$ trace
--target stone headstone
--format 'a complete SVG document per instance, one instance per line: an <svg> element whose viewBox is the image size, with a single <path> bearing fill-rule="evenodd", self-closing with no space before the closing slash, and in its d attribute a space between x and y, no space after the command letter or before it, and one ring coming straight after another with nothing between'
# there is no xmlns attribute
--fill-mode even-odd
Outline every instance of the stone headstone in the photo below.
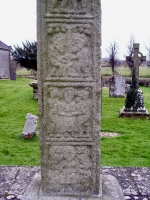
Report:
<svg viewBox="0 0 150 200"><path fill-rule="evenodd" d="M125 78L121 76L117 75L115 75L110 78L109 91L109 97L124 97L125 95Z"/></svg>
<svg viewBox="0 0 150 200"><path fill-rule="evenodd" d="M26 118L26 120L22 134L22 137L25 139L32 139L32 138L35 133L37 121L38 117L29 113L27 113Z"/></svg>
<svg viewBox="0 0 150 200"><path fill-rule="evenodd" d="M16 80L16 72L12 69L10 69L10 80Z"/></svg>

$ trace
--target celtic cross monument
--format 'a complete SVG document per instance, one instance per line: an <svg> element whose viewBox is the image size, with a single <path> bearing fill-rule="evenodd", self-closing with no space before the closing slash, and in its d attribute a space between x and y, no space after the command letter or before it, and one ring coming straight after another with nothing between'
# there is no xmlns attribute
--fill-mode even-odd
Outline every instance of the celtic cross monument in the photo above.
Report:
<svg viewBox="0 0 150 200"><path fill-rule="evenodd" d="M136 79L136 89L140 88L139 87L139 80L138 82L139 78L139 67L142 62L146 61L146 56L142 56L144 55L139 51L139 45L138 43L134 43L133 46L133 54L131 56L127 56L126 58L127 62L133 63L132 64L132 77L134 72L135 73Z"/></svg>
<svg viewBox="0 0 150 200"><path fill-rule="evenodd" d="M142 56L144 55L140 52L139 51L139 45L138 43L134 43L133 46L133 55L129 56L126 57L127 63L129 63L132 67L132 79L131 83L130 88L127 92L125 103L125 105L121 110L120 108L119 116L122 117L136 117L141 118L139 117L145 118L149 117L149 116L148 112L144 106L144 102L143 93L141 89L139 87L139 68L140 64L144 61L146 61L146 56Z"/></svg>

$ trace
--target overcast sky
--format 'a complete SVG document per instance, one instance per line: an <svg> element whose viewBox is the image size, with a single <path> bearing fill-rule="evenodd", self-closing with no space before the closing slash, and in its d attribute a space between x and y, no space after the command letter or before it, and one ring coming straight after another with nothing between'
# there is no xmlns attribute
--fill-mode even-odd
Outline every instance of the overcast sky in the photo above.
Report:
<svg viewBox="0 0 150 200"><path fill-rule="evenodd" d="M149 24L150 16L150 0L101 0L102 6L102 56L105 57L106 53L105 49L109 46L110 42L114 41L115 40L120 48L120 57L123 57L124 54L126 54L126 46L128 43L131 35L135 36L135 42L140 43L140 49L141 53L146 53L145 48L145 44L149 44L150 47L150 22Z"/></svg>
<svg viewBox="0 0 150 200"><path fill-rule="evenodd" d="M140 51L146 55L145 47L144 49L145 44L150 44L150 22L149 24L150 16L150 0L101 0L102 8L102 55L103 57L107 56L106 49L109 46L110 42L116 41L120 49L119 55L121 59L126 52L126 46L129 41L130 36L133 35L137 43L140 43ZM0 40L8 45L12 46L17 44L21 45L22 41L28 40L31 41L36 40L36 0L0 0L0 9L1 7L0 16Z"/></svg>
<svg viewBox="0 0 150 200"><path fill-rule="evenodd" d="M32 40L36 40L36 0L0 0L0 40L10 46L12 46L18 44L22 44L22 41L28 40L30 41Z"/></svg>

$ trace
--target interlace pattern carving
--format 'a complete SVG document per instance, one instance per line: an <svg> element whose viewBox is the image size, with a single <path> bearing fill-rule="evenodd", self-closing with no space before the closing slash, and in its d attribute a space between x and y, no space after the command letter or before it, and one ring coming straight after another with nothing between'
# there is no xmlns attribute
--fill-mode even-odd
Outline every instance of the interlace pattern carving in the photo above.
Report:
<svg viewBox="0 0 150 200"><path fill-rule="evenodd" d="M49 149L48 156L49 154L48 161L49 171L47 174L47 179L50 180L50 184L46 184L47 190L48 190L52 192L63 193L64 193L65 190L67 193L71 193L76 190L85 191L92 187L92 177L91 179L92 171L92 161L91 150L91 146L51 146Z"/></svg>
<svg viewBox="0 0 150 200"><path fill-rule="evenodd" d="M53 13L58 13L62 14L71 13L84 13L82 14L86 13L87 3L87 1L85 0L49 0L48 3L50 6L50 12Z"/></svg>
<svg viewBox="0 0 150 200"><path fill-rule="evenodd" d="M86 78L91 76L92 66L92 47L91 43L92 41L90 36L92 31L90 25L82 25L74 26L76 25L61 26L57 26L49 27L48 31L50 43L49 44L48 50L49 66L48 77L61 77L82 78Z"/></svg>
<svg viewBox="0 0 150 200"><path fill-rule="evenodd" d="M48 105L46 111L46 115L49 120L48 121L49 124L47 132L47 137L54 138L68 138L66 139L75 138L86 138L90 137L91 127L91 112L92 114L91 107L91 89L87 87L88 88L81 89L73 88L69 87L64 90L64 88L54 87L49 89L49 96Z"/></svg>

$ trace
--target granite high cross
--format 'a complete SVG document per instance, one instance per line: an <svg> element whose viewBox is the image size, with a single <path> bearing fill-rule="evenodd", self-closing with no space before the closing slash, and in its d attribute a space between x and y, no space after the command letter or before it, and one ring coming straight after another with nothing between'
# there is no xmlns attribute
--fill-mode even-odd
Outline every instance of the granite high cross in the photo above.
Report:
<svg viewBox="0 0 150 200"><path fill-rule="evenodd" d="M38 58L38 85L39 93L38 97L39 103L40 134L41 158L41 188L43 195L54 196L90 196L99 194L99 188L100 178L99 173L100 153L99 149L100 117L100 94L101 96L100 75L100 4L99 0L94 0L94 2L90 0L37 0L40 9L38 13L40 15L38 19L38 47L40 55Z"/></svg>
<svg viewBox="0 0 150 200"><path fill-rule="evenodd" d="M37 0L38 11L37 9L38 18L37 26L38 32L38 37L37 41L38 47L38 92L39 114L39 127L41 158L41 178L39 182L33 180L33 184L30 188L31 193L27 191L23 200L82 200L86 199L90 200L94 199L103 200L115 199L116 200L123 200L123 194L116 179L100 175L100 128L101 106L101 79L100 62L101 56L100 52L101 40L101 5L100 0ZM102 194L102 188L105 188ZM40 191L36 190L40 187Z"/></svg>

